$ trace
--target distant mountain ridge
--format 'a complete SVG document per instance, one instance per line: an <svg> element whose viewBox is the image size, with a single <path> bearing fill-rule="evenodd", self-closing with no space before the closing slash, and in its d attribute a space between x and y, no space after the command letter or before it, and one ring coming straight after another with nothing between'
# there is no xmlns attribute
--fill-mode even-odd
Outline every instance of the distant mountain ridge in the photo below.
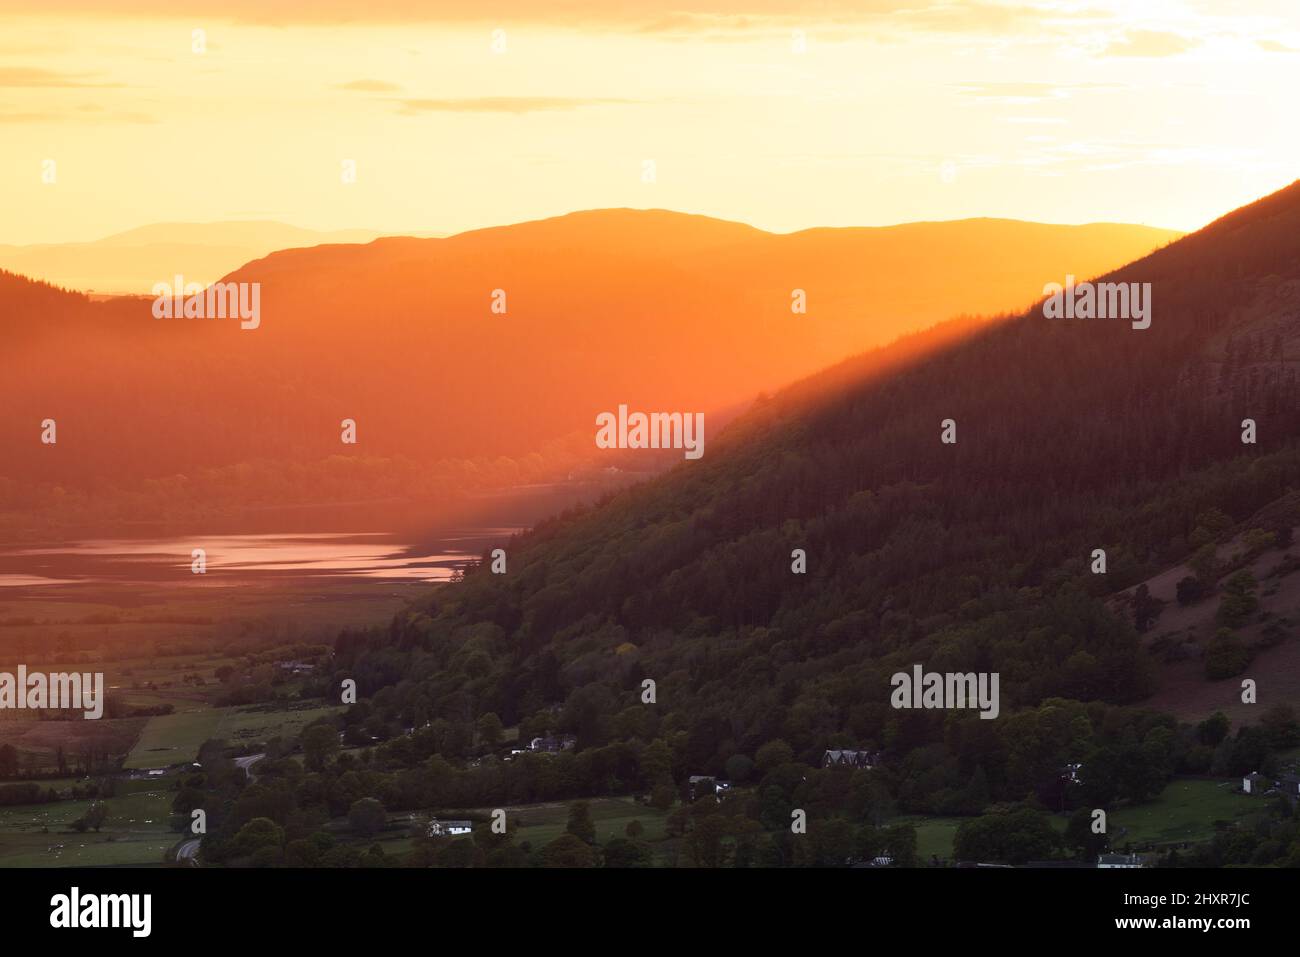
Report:
<svg viewBox="0 0 1300 957"><path fill-rule="evenodd" d="M542 429L541 416L560 415L575 427L586 429L594 415L622 401L665 409L704 410L743 401L857 353L962 313L981 314L1014 311L1037 299L1045 281L1105 271L1157 248L1174 233L1142 227L1108 226L1061 227L988 220L771 234L746 225L661 210L597 210L435 239L385 238L364 246L333 246L280 251L244 266L226 279L262 283L267 342L299 340L301 322L342 331L361 317L406 356L436 365L439 357L454 357L455 364L437 371L460 396L475 388L477 369L528 369L528 379L511 384L533 396L528 404L498 410L530 431ZM590 389L592 376L619 385L615 390ZM499 289L506 315L490 311ZM796 296L806 297L806 314L792 309Z"/></svg>
<svg viewBox="0 0 1300 957"><path fill-rule="evenodd" d="M54 283L66 288L103 294L147 294L156 282L167 280L179 272L194 281L211 282L245 262L277 249L333 243L363 243L381 234L370 230L315 231L272 221L231 221L208 223L159 223L140 227L88 242L22 245L0 245L0 268Z"/></svg>
<svg viewBox="0 0 1300 957"><path fill-rule="evenodd" d="M600 210L438 239L382 238L368 244L328 244L273 252L226 275L227 281L260 283L261 325L248 332L233 320L154 319L148 297L93 303L12 277L0 283L0 319L10 347L0 397L10 412L0 424L6 478L73 490L119 485L134 514L151 499L131 492L146 480L184 481L194 492L168 491L169 506L183 513L218 494L197 481L198 473L257 461L297 476L294 493L260 478L257 490L224 481L219 496L256 495L261 507L361 481L347 472L356 457L407 463L390 474L416 474L431 462L497 462L494 481L538 482L556 463L594 454L594 418L623 404L642 411L706 413L706 442L713 443L718 414L851 355L966 311L1005 312L1035 299L1046 281L1108 270L1161 244L1167 232L1124 226L1061 227L994 221L770 234L749 226L664 211ZM32 424L52 416L60 422L57 450L33 441ZM307 478L304 463L325 463L337 481ZM339 442L343 419L357 422L357 445ZM482 472L463 466L461 481L474 487ZM386 483L385 498L400 500L400 482ZM806 295L807 313L791 308ZM359 484L350 499L369 497Z"/></svg>

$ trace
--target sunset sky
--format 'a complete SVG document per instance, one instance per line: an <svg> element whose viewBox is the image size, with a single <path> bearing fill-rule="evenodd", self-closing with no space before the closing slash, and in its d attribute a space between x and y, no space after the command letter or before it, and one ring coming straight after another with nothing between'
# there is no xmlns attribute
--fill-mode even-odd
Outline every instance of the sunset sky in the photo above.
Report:
<svg viewBox="0 0 1300 957"><path fill-rule="evenodd" d="M152 222L273 219L319 229L361 227L393 232L451 232L594 207L664 207L745 221L771 230L992 216L1059 222L1121 221L1189 229L1299 178L1300 5L1293 0L962 0L669 0L505 0L481 3L402 0L229 0L216 6L191 0L0 0L0 244L87 240ZM42 184L42 163L56 161L56 183ZM344 160L356 161L356 183L341 182ZM193 52L194 30L204 30L206 52ZM655 162L655 182L642 182L646 159Z"/></svg>

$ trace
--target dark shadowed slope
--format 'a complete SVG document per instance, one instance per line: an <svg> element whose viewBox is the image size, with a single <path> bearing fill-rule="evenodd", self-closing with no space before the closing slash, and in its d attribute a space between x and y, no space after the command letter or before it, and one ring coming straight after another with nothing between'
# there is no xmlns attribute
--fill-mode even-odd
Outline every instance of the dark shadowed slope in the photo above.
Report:
<svg viewBox="0 0 1300 957"><path fill-rule="evenodd" d="M1114 616L1102 599L1183 558L1204 537L1216 511L1242 523L1300 479L1300 427L1295 373L1300 344L1300 187L1294 185L1112 275L1115 280L1153 283L1152 327L1134 331L1126 321L1045 319L1038 310L881 375L881 356L862 357L777 396L742 420L701 459L583 513L544 525L511 547L509 575L472 574L463 588L436 595L415 631L396 625L399 642L430 648L446 665L432 686L442 692L465 680L456 656L465 641L491 660L471 683L477 702L512 722L545 702L590 696L610 707L630 705L643 675L659 676L685 724L707 713L725 715L732 746L752 747L794 721L804 748L857 738L883 743L940 732L913 728L886 707L889 673L918 661L939 671L999 670L1004 708L1036 704L1048 696L1138 702L1159 686L1162 662L1142 647L1128 611ZM1090 574L1092 550L1107 550L1107 574ZM1259 443L1241 444L1245 417L1257 421ZM793 549L806 550L807 574L791 574ZM944 419L956 421L957 444L939 441ZM1237 697L1235 681L1217 685L1225 703Z"/></svg>

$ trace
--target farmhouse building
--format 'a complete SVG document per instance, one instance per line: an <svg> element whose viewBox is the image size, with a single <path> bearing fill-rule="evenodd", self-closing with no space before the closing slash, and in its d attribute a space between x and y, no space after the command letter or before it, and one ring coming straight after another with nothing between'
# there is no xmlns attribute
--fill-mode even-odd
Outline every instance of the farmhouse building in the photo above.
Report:
<svg viewBox="0 0 1300 957"><path fill-rule="evenodd" d="M1247 794L1260 794L1265 792L1270 786L1270 781L1258 772L1254 772L1242 778L1242 791Z"/></svg>
<svg viewBox="0 0 1300 957"><path fill-rule="evenodd" d="M427 833L429 837L440 836L460 836L472 833L472 822L467 820L440 821L434 819L429 822Z"/></svg>
<svg viewBox="0 0 1300 957"><path fill-rule="evenodd" d="M549 753L572 750L576 747L576 737L572 735L561 735L559 736L546 736L533 738L529 745L529 750L534 752Z"/></svg>
<svg viewBox="0 0 1300 957"><path fill-rule="evenodd" d="M720 801L723 795L730 790L731 786L730 782L724 781L718 781L714 776L694 775L688 778L690 800L694 801L703 796L711 793Z"/></svg>

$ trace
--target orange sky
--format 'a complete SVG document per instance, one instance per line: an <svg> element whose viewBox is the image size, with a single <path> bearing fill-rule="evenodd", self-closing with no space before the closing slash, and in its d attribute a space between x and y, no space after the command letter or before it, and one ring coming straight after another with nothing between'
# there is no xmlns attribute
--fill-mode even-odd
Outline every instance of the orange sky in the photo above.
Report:
<svg viewBox="0 0 1300 957"><path fill-rule="evenodd" d="M776 230L991 215L1055 222L1125 221L1188 229L1300 177L1294 90L1300 86L1300 5L1293 0L816 0L765 0L417 2L413 0L224 0L220 19L198 0L0 0L0 244L87 240L150 222L273 218L308 227L448 232L597 206L663 207L710 214ZM356 183L342 183L343 161L356 161ZM42 183L45 160L55 160L55 182Z"/></svg>

